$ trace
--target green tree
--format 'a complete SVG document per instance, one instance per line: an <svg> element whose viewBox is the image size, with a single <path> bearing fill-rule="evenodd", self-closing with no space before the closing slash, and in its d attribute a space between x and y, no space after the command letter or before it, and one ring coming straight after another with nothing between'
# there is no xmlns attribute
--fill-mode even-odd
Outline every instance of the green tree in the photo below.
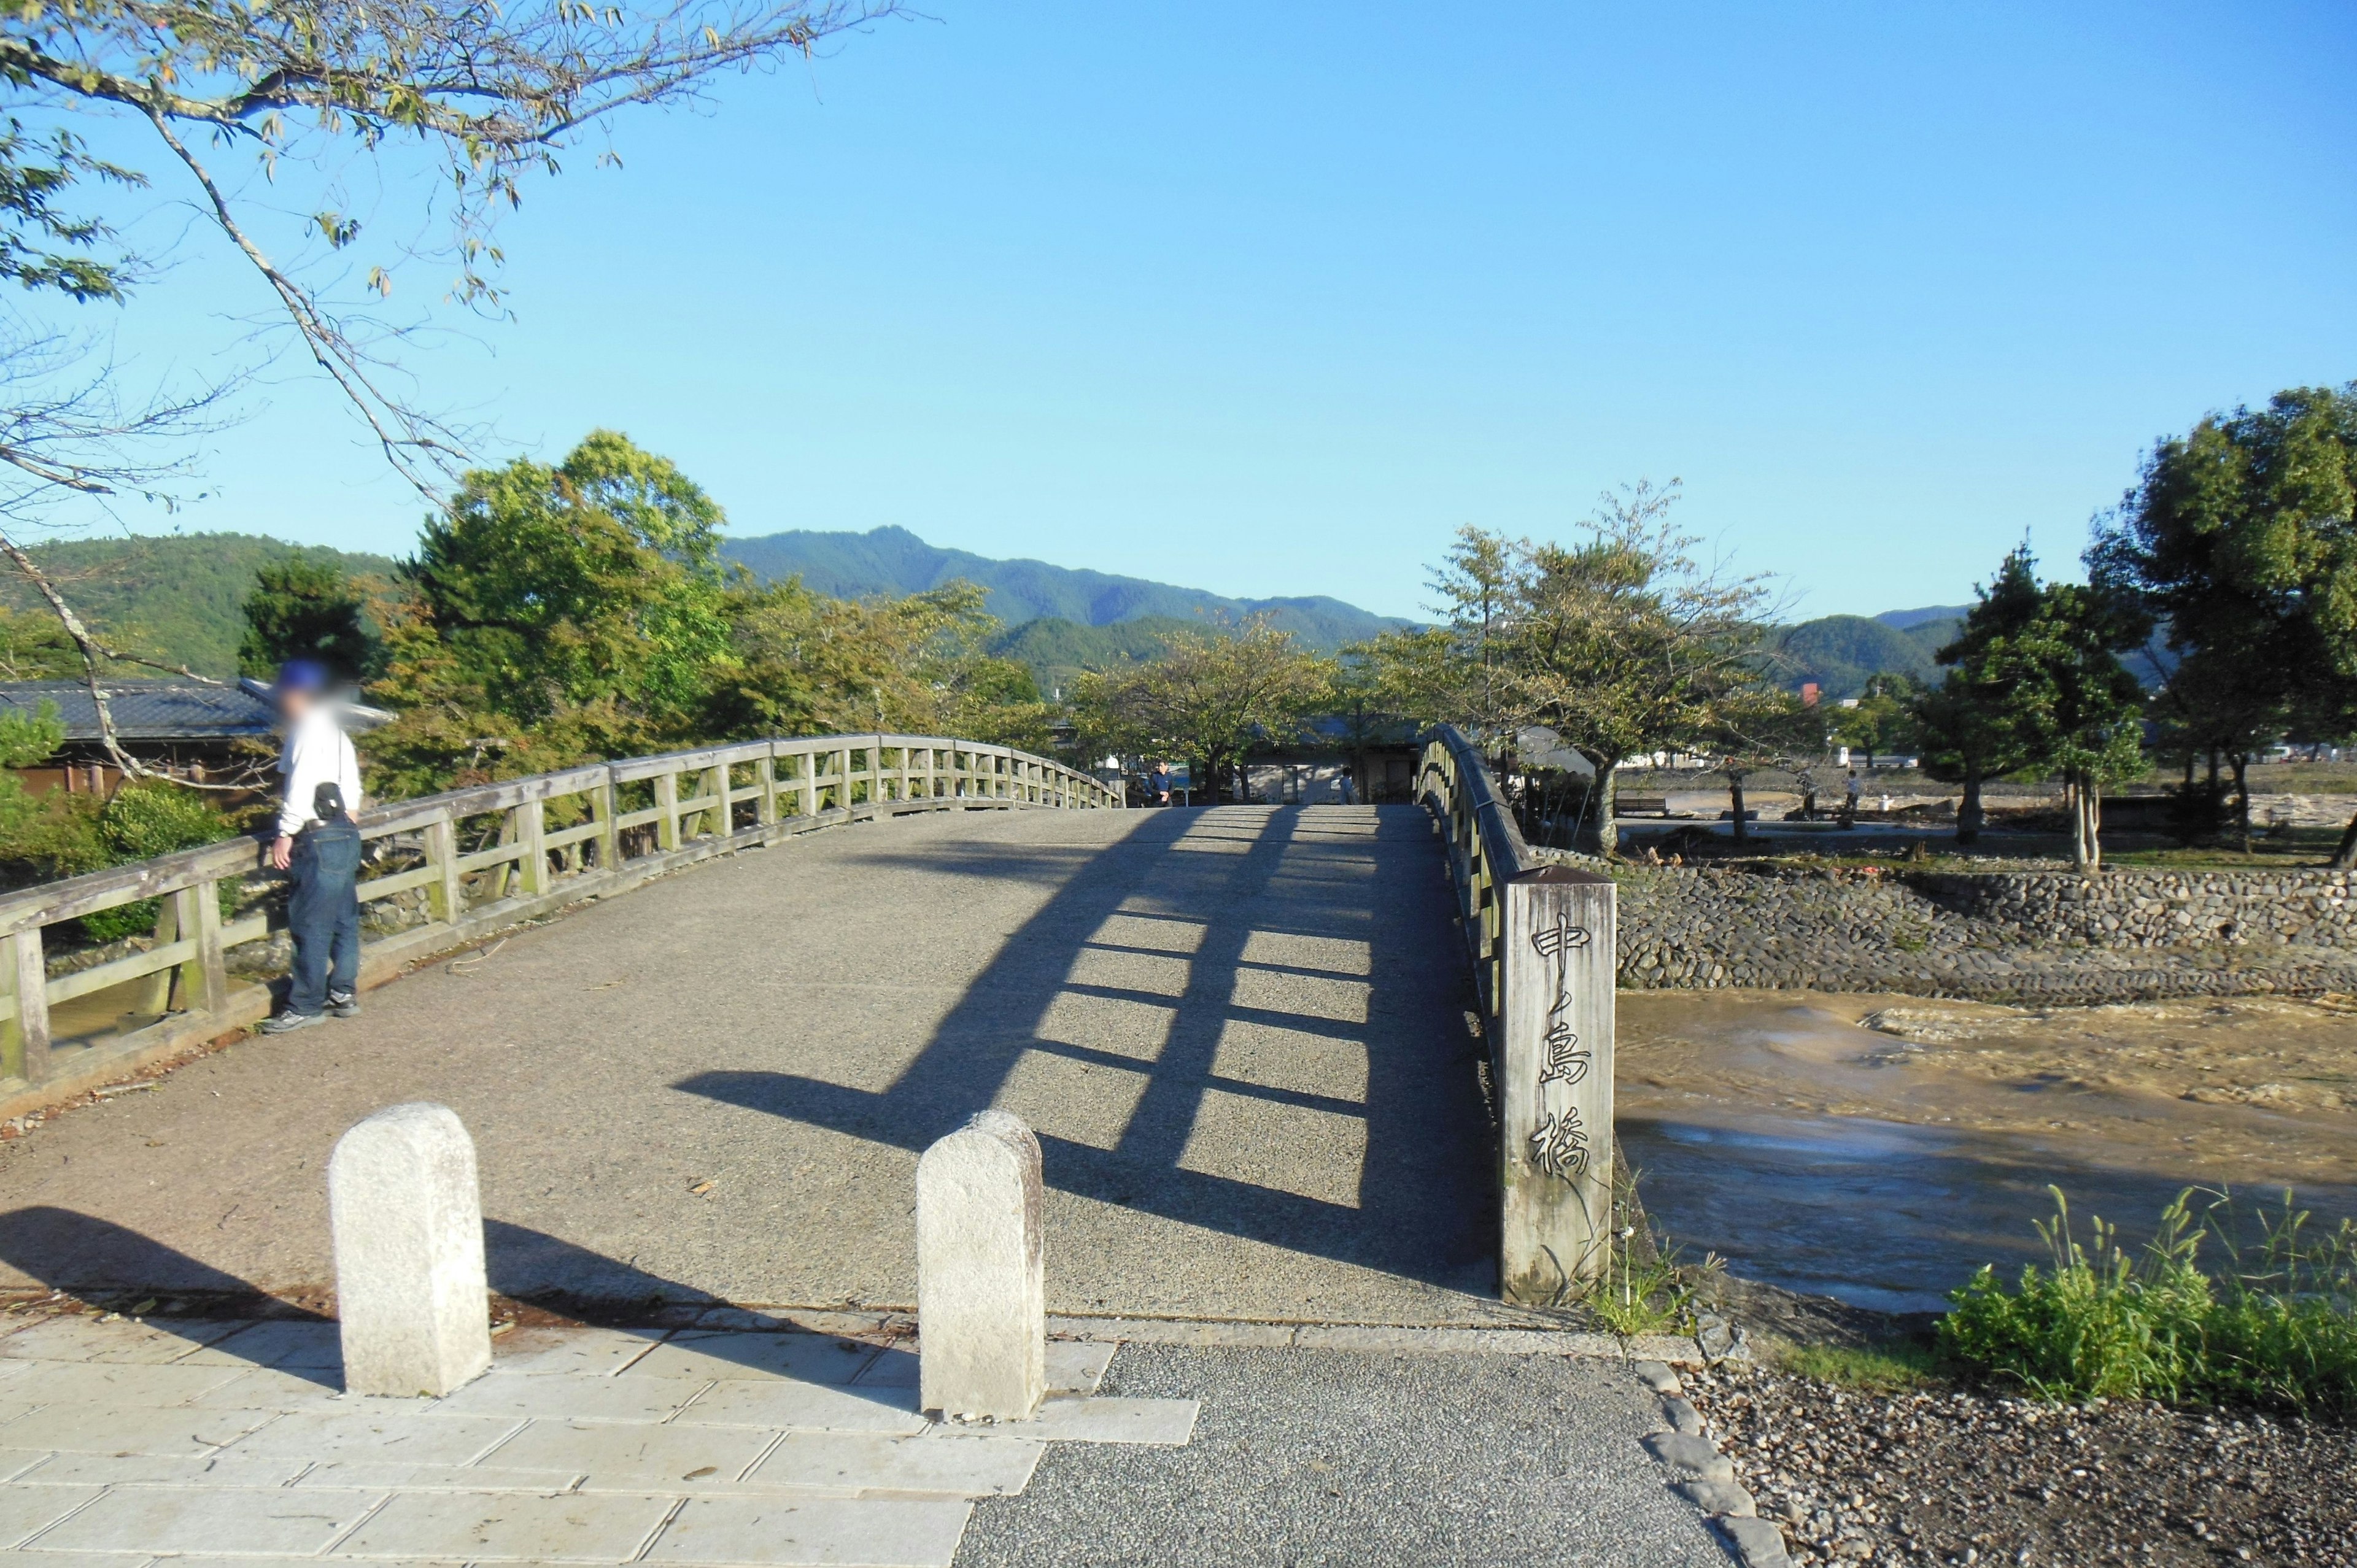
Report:
<svg viewBox="0 0 2357 1568"><path fill-rule="evenodd" d="M1923 742L1915 710L1926 689L1922 682L1905 672L1879 672L1868 678L1854 706L1836 707L1830 713L1832 738L1865 754L1866 767L1872 768L1876 756L1917 752Z"/></svg>
<svg viewBox="0 0 2357 1568"><path fill-rule="evenodd" d="M289 660L307 659L325 664L341 680L357 682L374 678L382 667L383 650L370 620L368 600L349 574L335 565L297 556L263 565L241 611L244 625L238 653L240 673L265 679Z"/></svg>
<svg viewBox="0 0 2357 1568"><path fill-rule="evenodd" d="M1725 693L1714 703L1705 728L1695 738L1718 757L1717 769L1729 784L1732 838L1739 845L1750 838L1745 786L1751 774L1768 771L1804 772L1825 751L1826 718L1822 709L1764 680Z"/></svg>
<svg viewBox="0 0 2357 1568"><path fill-rule="evenodd" d="M731 575L717 554L723 510L669 460L646 452L617 432L596 430L554 468L519 457L501 469L472 472L447 513L427 519L417 558L400 568L434 630L470 679L504 696L500 706L528 722L568 705L609 702L631 706L658 726L701 697L710 665L730 653L726 597Z"/></svg>
<svg viewBox="0 0 2357 1568"><path fill-rule="evenodd" d="M1661 489L1642 483L1606 496L1577 543L1537 544L1466 530L1435 584L1446 598L1443 635L1378 639L1375 657L1391 661L1396 681L1429 702L1454 705L1430 716L1485 726L1493 744L1524 724L1550 727L1594 766L1597 847L1609 854L1615 845L1612 796L1616 771L1625 759L1704 736L1763 683L1759 659L1766 590L1760 578L1725 576L1696 559L1697 539L1680 533L1669 518L1680 492L1675 482Z"/></svg>
<svg viewBox="0 0 2357 1568"><path fill-rule="evenodd" d="M1085 750L1187 757L1210 790L1222 794L1254 744L1282 744L1298 736L1303 722L1330 697L1334 671L1329 662L1297 648L1291 635L1255 617L1237 627L1171 634L1162 659L1110 671L1085 673L1077 683L1072 707Z"/></svg>
<svg viewBox="0 0 2357 1568"><path fill-rule="evenodd" d="M2357 733L2357 385L2286 390L2262 408L2204 418L2189 434L2158 442L2121 507L2100 531L2087 556L2093 580L2137 595L2179 655L2186 683L2177 704L2195 730L2235 756L2243 751L2239 719L2257 714L2322 738ZM2353 816L2331 861L2339 868L2357 865L2357 818Z"/></svg>
<svg viewBox="0 0 2357 1568"><path fill-rule="evenodd" d="M2106 587L2039 583L2027 544L2008 553L1991 585L1982 589L1956 640L1937 654L1953 671L1940 692L1918 706L1936 776L1963 772L1967 791L1959 816L1959 838L1979 828L1979 783L1989 776L2034 767L2062 780L2072 823L2073 864L2083 870L2101 869L2100 802L2103 784L2141 771L2142 690L2115 654L2138 643L2149 628L2139 610Z"/></svg>
<svg viewBox="0 0 2357 1568"><path fill-rule="evenodd" d="M13 682L73 680L83 675L83 664L80 650L53 616L0 608L0 679Z"/></svg>
<svg viewBox="0 0 2357 1568"><path fill-rule="evenodd" d="M1921 695L1912 706L1923 746L1921 766L1932 779L1963 784L1956 834L1959 843L1975 843L1986 822L1981 795L1985 782L2028 767L2033 754L2027 736L2015 722L2006 679L1996 664L1996 650L2026 633L2038 618L2043 599L2027 545L2007 553L1991 584L1975 588L1976 598L1954 640L1937 651L1936 660L1950 671L1941 686Z"/></svg>
<svg viewBox="0 0 2357 1568"><path fill-rule="evenodd" d="M426 520L417 558L398 568L402 594L384 607L384 671L371 692L403 715L370 737L371 790L386 798L644 752L705 737L705 711L716 676L735 659L729 618L734 576L717 556L722 510L668 460L645 452L617 433L595 431L554 467L520 458L499 469L472 472L446 511Z"/></svg>

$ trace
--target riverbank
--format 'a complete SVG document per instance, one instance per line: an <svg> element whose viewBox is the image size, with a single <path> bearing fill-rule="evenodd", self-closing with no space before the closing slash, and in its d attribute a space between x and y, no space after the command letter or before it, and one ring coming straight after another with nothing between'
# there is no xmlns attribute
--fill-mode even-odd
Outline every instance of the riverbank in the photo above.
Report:
<svg viewBox="0 0 2357 1568"><path fill-rule="evenodd" d="M2328 871L2120 871L2089 878L2071 873L1907 874L1893 868L1618 865L1620 986L1631 990L1744 987L1870 993L2053 1005L2254 995L2313 996L2357 989L2357 874ZM1571 864L1595 864L1557 851L1541 853Z"/></svg>
<svg viewBox="0 0 2357 1568"><path fill-rule="evenodd" d="M1764 1516L1779 1522L1795 1564L2081 1564L2110 1561L2177 1568L2228 1563L2345 1565L2357 1562L2357 1430L2235 1412L2180 1411L2132 1401L2056 1406L1937 1382L1876 1393L1770 1368L1725 1364L1684 1379L1687 1391Z"/></svg>

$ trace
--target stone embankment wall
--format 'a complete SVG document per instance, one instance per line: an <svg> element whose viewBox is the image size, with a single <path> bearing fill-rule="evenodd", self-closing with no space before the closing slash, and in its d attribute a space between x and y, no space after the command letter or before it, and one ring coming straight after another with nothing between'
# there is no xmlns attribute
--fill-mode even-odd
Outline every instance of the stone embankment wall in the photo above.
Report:
<svg viewBox="0 0 2357 1568"><path fill-rule="evenodd" d="M1840 870L1618 867L1620 984L1625 988L1766 987L1897 993L2005 1002L2087 1004L2179 996L2357 991L2357 918L2351 874L2321 871L2180 873L2177 872L1925 874Z"/></svg>

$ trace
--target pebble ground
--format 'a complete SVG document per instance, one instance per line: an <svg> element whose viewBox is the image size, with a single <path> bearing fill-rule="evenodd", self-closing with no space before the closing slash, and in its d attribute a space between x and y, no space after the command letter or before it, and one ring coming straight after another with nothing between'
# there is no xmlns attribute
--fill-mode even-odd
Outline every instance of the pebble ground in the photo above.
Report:
<svg viewBox="0 0 2357 1568"><path fill-rule="evenodd" d="M2330 1424L2115 1402L2083 1409L1944 1389L1870 1395L1773 1371L1687 1377L1687 1388L1765 1515L1783 1524L1794 1563L2053 1565L2126 1563L2169 1568L2243 1563L2349 1568L2357 1556L2357 1431Z"/></svg>

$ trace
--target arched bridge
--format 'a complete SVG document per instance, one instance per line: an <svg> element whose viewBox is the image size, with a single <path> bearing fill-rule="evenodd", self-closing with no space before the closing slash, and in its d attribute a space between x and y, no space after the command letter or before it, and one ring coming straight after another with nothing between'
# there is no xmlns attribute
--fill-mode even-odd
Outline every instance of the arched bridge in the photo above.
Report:
<svg viewBox="0 0 2357 1568"><path fill-rule="evenodd" d="M0 1152L0 1287L323 1297L330 1278L321 1170L336 1135L382 1105L427 1099L456 1108L480 1147L493 1288L511 1296L619 1312L655 1302L904 1309L916 1299L910 1200L917 1152L978 1107L996 1103L1029 1122L1046 1148L1050 1308L1063 1314L1394 1324L1528 1322L1509 1297L1549 1302L1592 1267L1609 1185L1609 884L1534 864L1467 745L1446 731L1426 748L1425 806L1122 810L1098 781L1026 754L934 737L873 736L771 742L586 768L373 811L371 983L361 1017L278 1038L242 1038L68 1115ZM259 869L244 840L0 899L14 1112L57 1101L251 1023L268 1003L240 955L266 947L271 917L235 890ZM57 959L68 919L153 898L156 940L91 968Z"/></svg>

